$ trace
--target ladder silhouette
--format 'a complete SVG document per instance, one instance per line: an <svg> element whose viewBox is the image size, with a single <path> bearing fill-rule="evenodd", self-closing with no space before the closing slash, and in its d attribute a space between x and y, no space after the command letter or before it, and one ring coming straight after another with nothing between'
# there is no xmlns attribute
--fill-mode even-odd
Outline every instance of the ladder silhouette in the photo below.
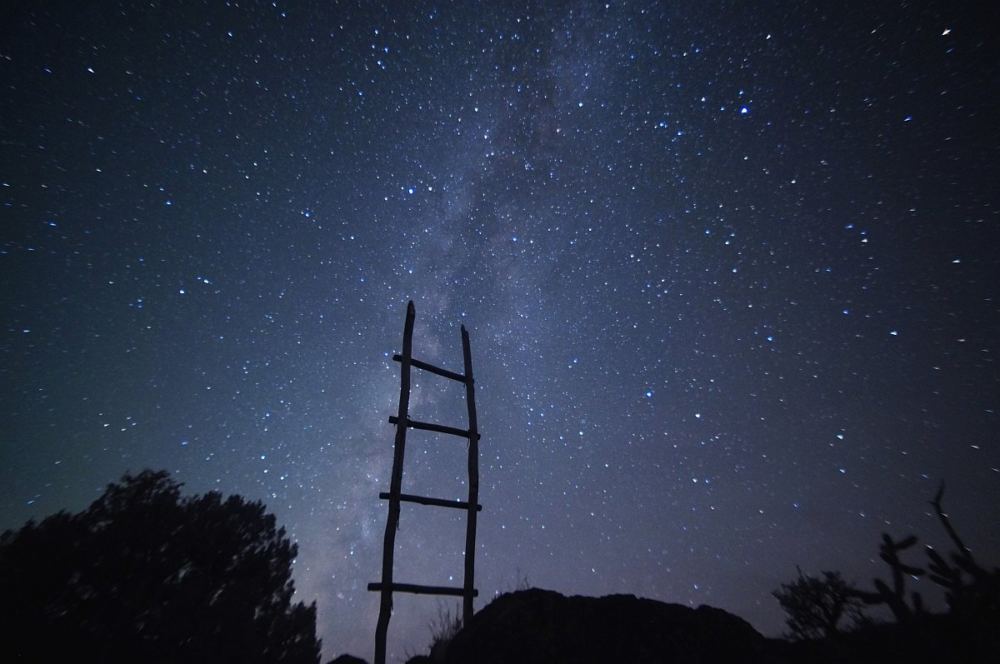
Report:
<svg viewBox="0 0 1000 664"><path fill-rule="evenodd" d="M393 355L393 360L400 363L401 381L397 416L389 416L389 422L396 425L390 486L390 491L379 493L380 499L388 500L388 515L384 538L381 583L368 583L368 590L382 593L375 637L375 664L385 664L387 631L393 605L392 594L396 592L459 596L463 597L463 624L467 624L473 613L473 598L479 594L474 586L475 547L477 514L482 508L478 503L479 478L478 473L478 445L479 437L474 396L474 383L468 331L462 325L461 330L464 364L464 375L437 367L412 357L412 338L415 315L414 303L409 301L407 308L404 330L402 354ZM464 558L464 581L462 587L432 586L393 582L393 559L396 532L398 528L401 502L410 502L430 506L462 509L467 511L467 522ZM430 431L468 438L468 501L456 501L401 493L406 432L409 428ZM411 366L465 384L469 428L465 429L413 420L408 417Z"/></svg>

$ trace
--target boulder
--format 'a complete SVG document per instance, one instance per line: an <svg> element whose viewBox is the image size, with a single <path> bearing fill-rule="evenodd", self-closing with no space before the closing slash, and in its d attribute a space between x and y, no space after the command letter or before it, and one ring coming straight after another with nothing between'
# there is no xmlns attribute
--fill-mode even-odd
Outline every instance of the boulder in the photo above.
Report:
<svg viewBox="0 0 1000 664"><path fill-rule="evenodd" d="M768 641L744 620L723 610L706 606L695 608L627 595L612 595L603 597L565 596L553 591L530 589L501 595L477 613L449 644L445 657L446 664L599 664L623 663L640 664L712 664L716 662L768 661Z"/></svg>

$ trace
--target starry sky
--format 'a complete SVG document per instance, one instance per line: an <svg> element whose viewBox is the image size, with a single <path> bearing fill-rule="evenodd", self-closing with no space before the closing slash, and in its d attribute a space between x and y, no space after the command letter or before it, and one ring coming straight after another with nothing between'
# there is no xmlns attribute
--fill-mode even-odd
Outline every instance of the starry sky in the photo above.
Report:
<svg viewBox="0 0 1000 664"><path fill-rule="evenodd" d="M11 3L0 15L0 312L0 529L64 509L80 510L127 470L166 467L188 492L221 491L264 500L300 547L295 573L299 599L316 602L325 659L346 651L370 658L379 598L364 587L379 576L391 455L403 318L408 299L417 305L414 356L460 371L462 323L471 333L482 444L477 606L525 583L576 594L630 593L694 606L706 603L740 614L768 636L782 632L782 615L770 591L803 570L839 569L863 585L886 573L876 554L881 531L946 544L928 502L943 478L954 523L983 562L1000 562L1000 372L996 361L1000 318L1000 146L997 13L960 2L793 3L667 2L426 3L202 1ZM395 578L418 583L461 585L464 518L458 511L403 505ZM464 440L414 431L409 436L403 491L448 498L466 495ZM399 595L390 631L390 652L398 661L429 643L428 622L455 602ZM466 410L461 385L416 372L411 416L462 427Z"/></svg>

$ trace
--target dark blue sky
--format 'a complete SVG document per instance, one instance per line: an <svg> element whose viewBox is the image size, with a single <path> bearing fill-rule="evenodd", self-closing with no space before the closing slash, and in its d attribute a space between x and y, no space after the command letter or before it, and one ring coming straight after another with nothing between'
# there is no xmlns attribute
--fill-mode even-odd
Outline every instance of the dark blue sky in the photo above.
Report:
<svg viewBox="0 0 1000 664"><path fill-rule="evenodd" d="M166 468L192 492L215 490L263 499L301 545L295 576L301 599L317 602L325 658L347 650L370 658L378 598L364 586L378 579L391 451L399 372L389 357L399 350L406 300L417 304L415 356L459 370L461 323L471 332L483 444L477 605L522 582L578 594L626 593L734 611L768 635L781 632L781 613L770 591L803 570L838 569L863 584L885 573L876 555L881 531L945 543L928 503L941 479L949 481L945 502L959 530L984 562L1000 561L1000 371L998 367L1000 244L997 14L974 15L964 3L650 3L637 3L160 3L19 3L0 15L0 270L3 322L0 445L0 528L66 508L80 510L127 469ZM451 586L462 578L462 515L410 505L402 510L396 578ZM408 448L404 490L446 497L465 495L464 444L415 432ZM426 645L436 600L398 598L389 648L399 658ZM464 423L461 387L420 376L410 412L424 420Z"/></svg>

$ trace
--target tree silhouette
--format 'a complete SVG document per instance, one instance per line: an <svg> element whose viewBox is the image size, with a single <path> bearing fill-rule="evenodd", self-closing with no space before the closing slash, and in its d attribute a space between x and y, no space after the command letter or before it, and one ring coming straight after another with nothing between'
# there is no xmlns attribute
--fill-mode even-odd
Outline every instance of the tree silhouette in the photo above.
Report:
<svg viewBox="0 0 1000 664"><path fill-rule="evenodd" d="M0 535L0 625L6 634L0 647L0 658L6 661L151 662L317 663L320 645L315 636L315 605L292 604L291 565L298 550L260 502L248 502L236 495L223 500L217 492L181 498L180 485L169 478L167 471L146 471L113 484L86 510L77 514L60 513Z"/></svg>
<svg viewBox="0 0 1000 664"><path fill-rule="evenodd" d="M840 573L835 571L822 571L822 578L806 575L798 568L798 577L795 581L782 585L773 594L786 613L790 637L797 640L824 638L832 637L840 633L840 623L843 618L849 618L856 624L862 620L862 601L854 587L843 579Z"/></svg>

